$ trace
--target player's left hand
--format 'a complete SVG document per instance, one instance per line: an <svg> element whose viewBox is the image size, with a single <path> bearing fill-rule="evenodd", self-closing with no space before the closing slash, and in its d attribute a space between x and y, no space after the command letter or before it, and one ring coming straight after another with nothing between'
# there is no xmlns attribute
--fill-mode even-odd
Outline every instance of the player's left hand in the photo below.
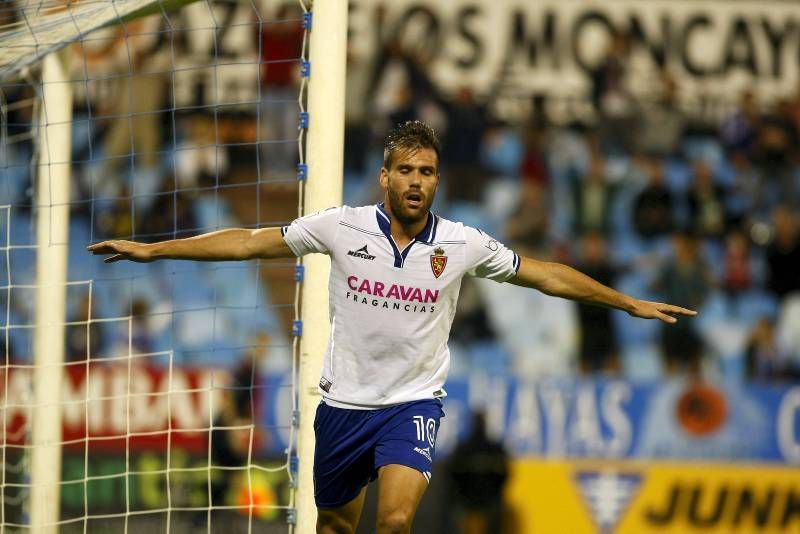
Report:
<svg viewBox="0 0 800 534"><path fill-rule="evenodd" d="M632 309L628 311L631 316L648 319L658 319L666 323L672 324L677 322L676 315L689 316L693 316L697 315L697 311L669 304L639 300L635 300Z"/></svg>

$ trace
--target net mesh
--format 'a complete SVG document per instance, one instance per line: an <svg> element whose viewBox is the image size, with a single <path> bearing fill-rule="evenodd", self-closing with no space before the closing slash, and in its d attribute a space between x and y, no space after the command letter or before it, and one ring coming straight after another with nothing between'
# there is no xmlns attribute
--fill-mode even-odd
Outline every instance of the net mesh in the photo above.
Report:
<svg viewBox="0 0 800 534"><path fill-rule="evenodd" d="M294 518L296 377L298 299L302 268L291 262L204 263L178 262L104 264L84 251L87 244L106 239L164 240L230 227L252 228L285 224L299 213L302 196L305 79L308 17L303 1L264 2L260 0L150 1L7 2L0 6L0 107L2 119L0 150L0 328L5 357L2 373L2 465L0 531L31 530L31 420L34 407L36 258L42 246L65 245L68 255L65 361L49 370L64 377L57 409L62 415L59 531L253 531L291 531ZM69 84L72 108L70 161L50 161L50 166L67 166L71 177L69 239L67 244L36 242L36 212L52 206L36 204L36 190L46 175L38 164L45 104L39 58L59 50L69 65Z"/></svg>

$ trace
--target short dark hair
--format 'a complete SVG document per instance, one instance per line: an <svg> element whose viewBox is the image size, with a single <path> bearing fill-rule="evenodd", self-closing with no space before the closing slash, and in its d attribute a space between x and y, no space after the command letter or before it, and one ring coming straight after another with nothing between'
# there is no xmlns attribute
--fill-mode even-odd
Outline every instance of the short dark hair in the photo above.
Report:
<svg viewBox="0 0 800 534"><path fill-rule="evenodd" d="M383 165L386 169L390 169L394 155L397 150L418 150L424 148L434 149L438 161L440 157L441 146L437 134L431 126L419 120L411 120L397 126L389 132L384 141L384 158Z"/></svg>

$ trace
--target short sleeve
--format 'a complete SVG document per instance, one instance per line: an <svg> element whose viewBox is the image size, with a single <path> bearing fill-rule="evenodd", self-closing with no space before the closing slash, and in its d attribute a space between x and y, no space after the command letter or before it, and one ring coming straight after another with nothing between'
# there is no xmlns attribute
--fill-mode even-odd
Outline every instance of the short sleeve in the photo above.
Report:
<svg viewBox="0 0 800 534"><path fill-rule="evenodd" d="M286 243L296 256L301 256L311 253L329 254L336 237L343 208L329 208L322 211L296 219L289 225L282 227L281 233Z"/></svg>
<svg viewBox="0 0 800 534"><path fill-rule="evenodd" d="M491 279L500 282L508 281L517 274L520 264L520 259L518 255L497 240L474 228L465 225L467 273L473 276Z"/></svg>

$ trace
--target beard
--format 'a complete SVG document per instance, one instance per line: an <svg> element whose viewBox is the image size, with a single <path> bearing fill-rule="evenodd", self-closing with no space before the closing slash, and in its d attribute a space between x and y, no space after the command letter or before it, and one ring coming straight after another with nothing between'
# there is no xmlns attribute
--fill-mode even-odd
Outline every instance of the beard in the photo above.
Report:
<svg viewBox="0 0 800 534"><path fill-rule="evenodd" d="M406 203L402 194L389 187L387 190L389 204L392 216L396 218L402 225L409 225L426 220L428 214L433 201L433 195L425 195L421 206L417 208L410 208Z"/></svg>

